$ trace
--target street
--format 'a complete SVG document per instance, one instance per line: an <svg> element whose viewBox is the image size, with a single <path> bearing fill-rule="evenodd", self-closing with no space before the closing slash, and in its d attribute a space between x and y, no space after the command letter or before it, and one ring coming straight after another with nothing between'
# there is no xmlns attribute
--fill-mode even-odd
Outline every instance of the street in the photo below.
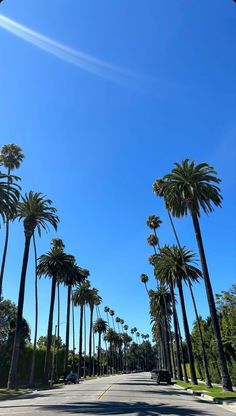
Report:
<svg viewBox="0 0 236 416"><path fill-rule="evenodd" d="M137 374L120 375L86 381L76 385L69 385L51 390L37 391L31 394L10 400L0 402L0 415L12 415L16 416L21 414L30 415L52 416L59 415L95 415L162 415L177 416L181 415L190 416L232 416L232 413L227 411L221 406L204 402L181 390L177 390L173 386L157 385L150 379L150 373L135 373Z"/></svg>

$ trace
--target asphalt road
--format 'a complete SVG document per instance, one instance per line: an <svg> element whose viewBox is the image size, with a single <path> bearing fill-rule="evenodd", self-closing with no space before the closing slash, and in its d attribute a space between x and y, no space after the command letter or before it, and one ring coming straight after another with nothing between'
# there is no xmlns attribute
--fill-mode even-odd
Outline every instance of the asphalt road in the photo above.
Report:
<svg viewBox="0 0 236 416"><path fill-rule="evenodd" d="M65 415L69 416L78 415L134 415L138 416L149 415L190 416L232 416L232 413L227 411L221 406L204 402L195 398L184 391L175 389L173 386L157 385L151 380L149 373L139 373L126 375L112 376L83 382L78 385L68 385L61 388L50 390L38 391L23 397L0 402L0 415L13 415L52 416Z"/></svg>

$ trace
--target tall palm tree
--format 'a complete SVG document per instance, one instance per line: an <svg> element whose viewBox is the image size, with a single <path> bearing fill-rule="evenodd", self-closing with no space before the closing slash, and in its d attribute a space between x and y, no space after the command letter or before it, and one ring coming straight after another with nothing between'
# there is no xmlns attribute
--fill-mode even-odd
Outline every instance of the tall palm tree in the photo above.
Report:
<svg viewBox="0 0 236 416"><path fill-rule="evenodd" d="M159 228L162 222L159 216L151 215L150 215L146 223L149 228L154 231L154 236L155 234L157 244L160 251L160 245L156 230Z"/></svg>
<svg viewBox="0 0 236 416"><path fill-rule="evenodd" d="M106 306L104 308L104 312L105 312L107 316L107 320L108 326L110 326L109 317L110 308Z"/></svg>
<svg viewBox="0 0 236 416"><path fill-rule="evenodd" d="M35 364L36 354L37 336L38 326L38 284L37 265L37 250L36 245L35 236L33 233L34 258L35 266L35 272L34 270L35 276L34 282L35 292L35 323L34 338L33 349L31 367L29 383L31 385L35 384L34 383Z"/></svg>
<svg viewBox="0 0 236 416"><path fill-rule="evenodd" d="M120 322L120 318L118 316L117 318L116 316L115 321L117 324L118 329L118 333L120 333L120 325L119 327Z"/></svg>
<svg viewBox="0 0 236 416"><path fill-rule="evenodd" d="M110 372L113 373L115 369L115 365L114 360L115 359L114 354L115 346L118 334L112 328L108 328L104 337L104 341L105 339L110 345Z"/></svg>
<svg viewBox="0 0 236 416"><path fill-rule="evenodd" d="M205 371L205 382L208 387L212 387L210 375L209 371L205 345L202 332L201 323L197 309L197 308L192 287L192 285L189 281L189 287L195 313L198 329L200 340L201 345L203 362ZM169 209L167 209L168 216L170 221L170 224L174 234L182 259L183 267L186 277L188 277L187 270L179 238ZM153 189L156 195L160 197L164 197L163 188L163 179L157 179L153 185Z"/></svg>
<svg viewBox="0 0 236 416"><path fill-rule="evenodd" d="M10 176L13 170L19 168L24 158L24 153L23 155L22 150L17 144L9 144L3 146L0 153L0 165L4 166L7 170L7 185L10 190L10 184L12 180ZM2 285L4 274L7 252L9 236L9 223L13 216L7 214L5 224L5 239L2 259L0 275L0 299L2 292Z"/></svg>
<svg viewBox="0 0 236 416"><path fill-rule="evenodd" d="M155 255L156 253L157 255L156 247L159 243L159 241L157 237L156 238L155 234L150 234L148 238L147 239L148 244L153 247Z"/></svg>
<svg viewBox="0 0 236 416"><path fill-rule="evenodd" d="M197 164L193 161L186 159L180 164L176 163L170 174L165 175L163 179L163 192L166 206L175 217L182 217L190 213L192 219L200 257L208 302L218 351L219 359L222 381L222 385L225 390L232 391L232 384L228 370L221 336L219 322L217 314L213 292L209 274L199 221L201 209L207 214L213 212L215 207L221 207L222 197L218 184L222 181L216 176L217 173L212 166L206 163Z"/></svg>
<svg viewBox="0 0 236 416"><path fill-rule="evenodd" d="M58 380L58 353L59 349L60 331L60 287L61 281L58 281L57 284L57 332L55 341L56 347L56 353L55 372L55 379ZM57 248L62 251L64 250L65 246L65 245L62 239L58 237L52 239L50 245L51 248Z"/></svg>
<svg viewBox="0 0 236 416"><path fill-rule="evenodd" d="M141 274L140 277L141 282L144 283L147 294L149 295L148 289L147 287L147 283L149 279L147 275L145 274Z"/></svg>
<svg viewBox="0 0 236 416"><path fill-rule="evenodd" d="M111 309L109 311L110 316L112 317L113 329L115 332L115 328L114 319L115 311Z"/></svg>
<svg viewBox="0 0 236 416"><path fill-rule="evenodd" d="M97 359L98 373L99 377L101 374L101 365L100 361L101 351L101 336L106 333L108 326L107 322L101 318L98 318L95 322L93 326L93 329L95 333L98 333L98 357Z"/></svg>
<svg viewBox="0 0 236 416"><path fill-rule="evenodd" d="M43 377L43 383L48 384L49 368L50 358L50 354L52 339L52 334L53 318L55 298L56 288L57 283L62 280L66 276L71 273L71 269L74 264L74 256L65 253L58 247L52 247L50 251L45 254L40 256L38 260L37 272L39 277L43 276L48 277L52 279L51 292L51 298L50 303L48 323L47 338L47 346L45 358Z"/></svg>
<svg viewBox="0 0 236 416"><path fill-rule="evenodd" d="M177 246L168 247L170 246L165 246L162 250L158 261L156 265L156 273L160 280L168 284L172 281L174 285L178 287L181 306L186 340L191 374L191 379L193 384L197 384L197 380L194 363L194 359L192 350L192 346L186 310L183 292L183 288L182 284L184 280L187 284L198 281L198 280L202 275L201 271L193 265L193 261L195 260L195 256L193 252L183 247L181 253ZM184 269L185 265L187 272L187 277ZM184 258L184 264L183 266L182 255Z"/></svg>
<svg viewBox="0 0 236 416"><path fill-rule="evenodd" d="M89 271L87 269L83 269L76 264L75 259L74 260L74 264L71 264L71 268L70 269L63 279L62 279L64 284L67 288L67 303L66 334L65 353L64 370L64 374L67 375L68 373L68 363L69 347L70 325L70 310L72 297L71 295L72 291L72 287L79 284L82 284L89 275ZM74 350L74 346L73 344L73 348Z"/></svg>
<svg viewBox="0 0 236 416"><path fill-rule="evenodd" d="M102 299L98 294L98 290L96 288L92 288L91 290L90 288L90 295L88 298L88 304L90 308L90 322L89 341L89 376L93 375L92 374L92 348L93 328L93 317L94 307L99 305L101 303Z"/></svg>
<svg viewBox="0 0 236 416"><path fill-rule="evenodd" d="M17 372L20 348L20 341L22 325L22 319L24 302L25 284L28 261L30 245L31 239L36 228L38 232L41 236L41 229L48 230L50 224L56 230L59 219L56 213L56 209L51 206L52 202L51 200L47 199L40 193L30 191L28 195L27 193L18 204L16 213L16 217L20 220L23 220L25 239L25 243L22 266L18 302L17 321L12 356L8 379L8 388L14 388L17 384Z"/></svg>
<svg viewBox="0 0 236 416"><path fill-rule="evenodd" d="M78 368L78 379L80 379L81 375L82 354L83 338L83 330L84 310L86 304L87 304L90 293L89 291L90 283L87 279L86 281L76 287L76 288L73 292L73 302L75 306L80 306L80 319L79 340L79 347Z"/></svg>

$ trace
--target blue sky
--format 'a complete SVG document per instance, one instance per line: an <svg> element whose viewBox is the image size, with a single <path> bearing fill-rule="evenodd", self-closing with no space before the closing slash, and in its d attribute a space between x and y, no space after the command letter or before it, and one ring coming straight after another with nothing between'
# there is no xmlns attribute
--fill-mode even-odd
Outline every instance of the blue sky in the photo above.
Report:
<svg viewBox="0 0 236 416"><path fill-rule="evenodd" d="M233 1L194 1L184 0L166 2L158 0L84 1L80 0L40 2L5 0L0 7L0 14L73 50L73 62L68 62L68 50L60 46L60 57L39 48L2 28L0 19L0 118L0 144L15 142L22 147L26 157L18 173L22 178L22 191L41 191L52 199L61 220L57 235L64 239L67 251L75 255L79 264L91 271L91 283L99 289L105 305L110 306L130 327L137 326L140 332L150 332L147 298L138 277L142 272L150 275L150 287L155 284L147 258L152 252L145 242L149 232L145 224L148 215L154 213L161 216L163 224L160 230L161 244L174 242L163 205L152 193L152 182L170 170L174 163L188 157L199 162L206 161L215 167L222 181L223 207L208 217L202 215L201 223L208 262L214 291L227 290L235 281L235 238L236 232L235 209L235 141L236 127L235 114L236 102L235 5ZM12 225L9 253L4 284L4 296L17 301L24 238L22 224ZM40 300L40 317L39 336L46 333L51 283L43 279L39 282ZM34 313L33 278L33 252L28 268L24 314L33 328ZM175 220L182 243L197 251L190 219ZM209 314L203 284L195 286L197 303L203 316ZM38 254L47 252L55 231L38 239ZM191 323L194 318L189 295L186 290L186 299ZM62 300L66 303L66 291L62 288ZM65 321L65 306L62 306L62 321ZM3 226L0 231L2 244L4 237Z"/></svg>

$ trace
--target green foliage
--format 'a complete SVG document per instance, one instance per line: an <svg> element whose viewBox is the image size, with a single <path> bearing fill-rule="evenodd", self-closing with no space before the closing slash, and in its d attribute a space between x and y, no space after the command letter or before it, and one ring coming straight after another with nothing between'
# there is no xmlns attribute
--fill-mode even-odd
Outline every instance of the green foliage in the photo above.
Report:
<svg viewBox="0 0 236 416"><path fill-rule="evenodd" d="M236 385L236 285L233 285L229 291L224 291L216 295L216 300L221 331L222 338L228 366L233 385ZM220 382L220 372L217 357L217 348L210 317L204 320L201 317L200 320L203 336L208 362L210 374L213 382L218 383ZM193 350L197 367L201 374L203 373L201 378L204 378L204 374L199 335L196 321L194 322L192 332L192 340Z"/></svg>
<svg viewBox="0 0 236 416"><path fill-rule="evenodd" d="M17 308L15 304L9 300L4 300L0 302L0 351L4 349L5 350L11 351L13 343L15 331L16 323L17 312ZM30 330L27 321L23 318L22 326L21 341L21 347L30 342Z"/></svg>

